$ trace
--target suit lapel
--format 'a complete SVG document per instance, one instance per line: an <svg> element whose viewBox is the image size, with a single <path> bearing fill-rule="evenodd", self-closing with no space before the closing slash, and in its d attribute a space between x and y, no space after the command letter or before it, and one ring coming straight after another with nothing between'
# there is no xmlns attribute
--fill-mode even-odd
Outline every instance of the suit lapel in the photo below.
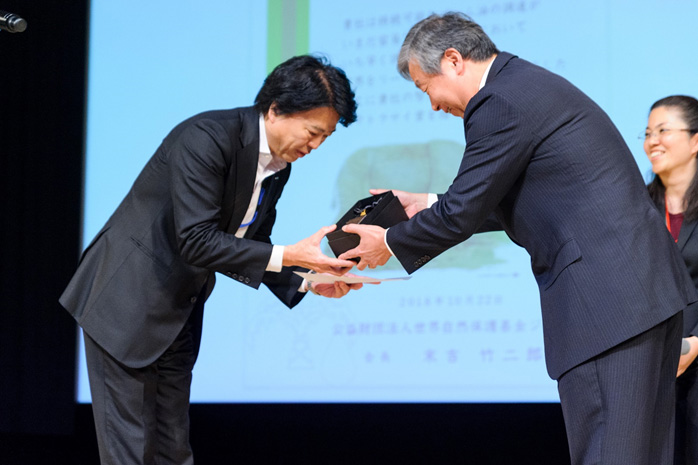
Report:
<svg viewBox="0 0 698 465"><path fill-rule="evenodd" d="M684 222L681 227L677 244L680 250L683 250L688 240L693 234L695 229L698 224L698 221L692 221L690 222Z"/></svg>
<svg viewBox="0 0 698 465"><path fill-rule="evenodd" d="M226 191L224 196L222 217L225 230L233 235L240 225L249 206L253 190L259 154L259 114L251 108L241 111L241 125L239 133L239 137L242 148L232 158L231 166L226 183Z"/></svg>
<svg viewBox="0 0 698 465"><path fill-rule="evenodd" d="M264 222L267 212L274 207L281 194L282 189L289 177L291 168L290 162L284 169L264 179L262 183L265 193L261 203L257 206L258 217L248 228L244 237L248 238L253 236Z"/></svg>
<svg viewBox="0 0 698 465"><path fill-rule="evenodd" d="M676 241L678 248L682 251L687 243L689 238L693 235L695 229L698 224L698 220L694 220L689 222L685 221L682 224L679 232L679 236L677 241ZM662 208L661 211L663 218L666 214L666 209Z"/></svg>

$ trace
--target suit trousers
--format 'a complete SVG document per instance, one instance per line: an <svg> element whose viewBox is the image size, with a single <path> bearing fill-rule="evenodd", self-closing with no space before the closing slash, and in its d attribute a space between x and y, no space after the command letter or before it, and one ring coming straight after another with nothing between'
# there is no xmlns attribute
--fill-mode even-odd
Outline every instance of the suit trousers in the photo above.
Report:
<svg viewBox="0 0 698 465"><path fill-rule="evenodd" d="M698 361L694 361L687 369L677 380L676 429L676 443L674 465L693 465L698 464Z"/></svg>
<svg viewBox="0 0 698 465"><path fill-rule="evenodd" d="M142 368L127 367L112 357L84 333L86 357L92 400L93 413L101 463L107 465L193 464L193 455L189 441L189 402L192 371L197 357L200 344L203 310L203 302L195 307L189 319L171 346L152 364Z"/></svg>
<svg viewBox="0 0 698 465"><path fill-rule="evenodd" d="M681 344L682 312L656 326L569 370L558 379L558 387L568 440L572 465L671 465L673 461L675 409L675 383Z"/></svg>

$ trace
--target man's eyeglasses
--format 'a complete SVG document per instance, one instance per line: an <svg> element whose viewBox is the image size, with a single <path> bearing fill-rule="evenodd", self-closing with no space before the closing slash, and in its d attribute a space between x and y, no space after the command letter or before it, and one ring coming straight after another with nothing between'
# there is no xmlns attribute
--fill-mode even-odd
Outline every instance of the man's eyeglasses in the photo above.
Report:
<svg viewBox="0 0 698 465"><path fill-rule="evenodd" d="M681 129L664 128L660 128L660 129L652 131L646 130L639 135L637 139L644 140L648 140L656 137L660 139L668 135L673 131L680 131L692 133L698 132L698 130L685 128Z"/></svg>

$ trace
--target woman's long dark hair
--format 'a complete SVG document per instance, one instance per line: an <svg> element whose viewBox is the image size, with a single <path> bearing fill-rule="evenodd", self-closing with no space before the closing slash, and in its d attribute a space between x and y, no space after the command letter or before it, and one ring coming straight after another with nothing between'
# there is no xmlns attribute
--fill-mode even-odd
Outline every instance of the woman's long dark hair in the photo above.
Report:
<svg viewBox="0 0 698 465"><path fill-rule="evenodd" d="M661 107L669 107L677 109L681 114L682 118L689 128L691 136L698 133L698 100L692 97L683 95L674 95L659 100L652 105L650 112L655 109ZM684 220L691 221L698 219L698 169L692 179L691 183L684 196ZM658 176L655 175L653 179L648 186L649 193L655 204L661 209L665 209L665 187Z"/></svg>

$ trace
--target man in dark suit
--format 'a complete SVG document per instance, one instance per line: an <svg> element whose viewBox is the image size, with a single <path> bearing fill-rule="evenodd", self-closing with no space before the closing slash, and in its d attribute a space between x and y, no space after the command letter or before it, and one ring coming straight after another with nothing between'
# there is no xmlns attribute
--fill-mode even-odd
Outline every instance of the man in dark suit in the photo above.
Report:
<svg viewBox="0 0 698 465"><path fill-rule="evenodd" d="M182 122L169 133L136 180L130 191L82 256L78 269L59 301L83 328L95 423L101 460L105 464L193 464L189 438L188 408L191 374L199 349L203 306L214 286L216 272L256 289L263 283L288 307L294 307L309 290L327 297L340 297L361 285L307 283L293 273L294 268L340 275L354 263L328 257L320 251L319 242L333 227L325 227L312 236L288 247L272 245L270 238L276 214L276 204L289 177L292 163L313 151L333 132L338 122L347 127L356 120L356 102L345 72L313 56L300 56L282 63L269 74L256 98L254 107L206 112Z"/></svg>
<svg viewBox="0 0 698 465"><path fill-rule="evenodd" d="M683 263L645 189L644 182L628 148L610 119L596 104L566 80L509 53L499 52L481 28L462 14L452 13L441 16L433 15L414 25L405 39L397 62L400 73L429 95L432 107L463 118L467 144L458 173L448 191L431 204L428 195L396 192L411 219L386 230L374 226L346 225L343 230L361 235L361 244L338 258L361 257L358 269L383 265L393 253L410 274L441 253L480 231L502 229L530 254L533 272L540 289L548 375L557 380L573 464L667 465L672 461L674 380L680 348L681 310L697 298Z"/></svg>

